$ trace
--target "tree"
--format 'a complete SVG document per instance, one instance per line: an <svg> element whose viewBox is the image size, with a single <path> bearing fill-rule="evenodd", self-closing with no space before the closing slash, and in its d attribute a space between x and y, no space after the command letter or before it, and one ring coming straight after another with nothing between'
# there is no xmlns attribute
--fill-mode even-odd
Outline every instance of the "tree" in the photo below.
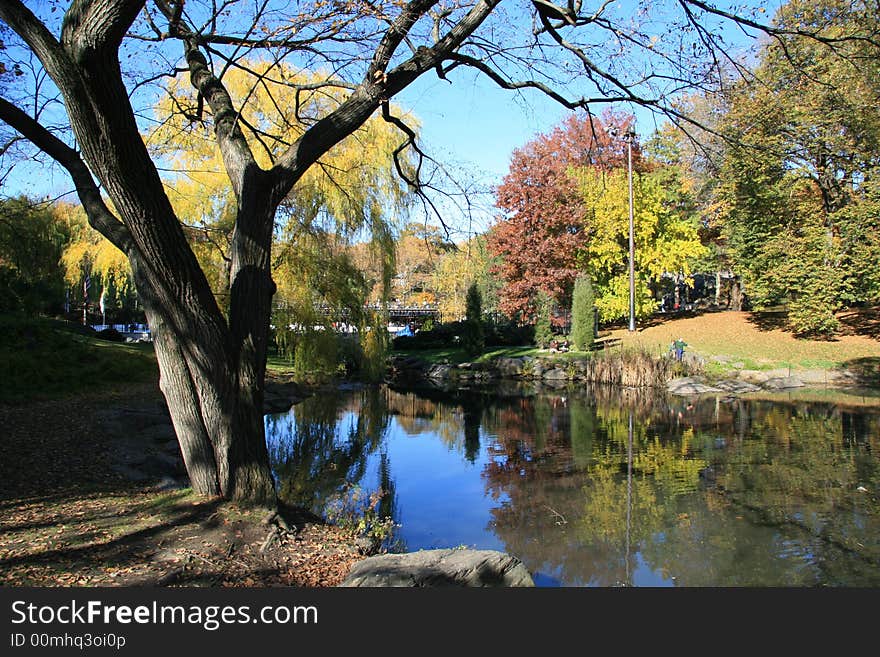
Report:
<svg viewBox="0 0 880 657"><path fill-rule="evenodd" d="M0 22L5 28L0 75L0 120L68 171L91 224L128 257L137 293L154 334L162 387L195 492L272 506L277 498L263 429L262 406L272 296L276 288L271 276L273 230L278 209L334 147L378 113L402 131L400 152L420 148L404 118L394 114L389 101L426 72L451 81L459 69L474 69L506 89L537 91L573 109L618 99L658 109L675 118L674 96L683 90L712 85L717 80L714 66L698 66L691 56L725 55L717 23L727 21L771 31L745 15L735 16L697 0L683 0L679 14L668 13L653 40L640 23L661 19L649 12L634 21L629 8L606 3L568 10L569 20L560 23L544 2L506 12L497 0L444 4L431 0L367 3L344 2L262 3L218 3L196 0L75 0L28 7L20 0L0 2ZM234 220L229 247L229 306L219 306L160 177L159 166L144 143L138 121L158 83L188 76L195 104L169 109L211 129L232 191ZM325 72L319 80L307 84L289 83L294 93L342 89L340 98L330 95L302 120L306 129L300 134L282 122L252 125L241 114L248 95L274 75L274 66L261 73L242 64L260 50L273 64L287 59L300 69ZM227 72L239 67L252 73L249 93L238 97L224 83ZM284 144L264 168L255 154L273 132ZM410 185L419 184L397 156L394 168ZM16 74L28 60L35 64L36 78ZM645 69L630 65L632 55L652 58ZM575 92L569 99L552 87L556 81ZM572 62L584 73L572 81Z"/></svg>
<svg viewBox="0 0 880 657"><path fill-rule="evenodd" d="M506 282L500 291L499 309L511 316L532 317L534 312L533 301L538 290L544 290L563 307L568 307L573 285L578 273L577 255L586 246L589 235L582 222L586 210L574 169L586 167L609 170L626 163L626 143L612 136L613 130L623 134L632 122L632 117L608 113L600 120L591 116L572 116L548 134L539 136L513 154L509 172L497 190L497 204L506 214L491 227L488 236L488 248L500 261L495 272ZM636 144L633 155L635 168L641 168L640 150Z"/></svg>
<svg viewBox="0 0 880 657"><path fill-rule="evenodd" d="M590 349L595 339L595 299L591 280L588 274L581 274L575 282L572 303L572 323L571 332L574 345L578 350L585 351Z"/></svg>
<svg viewBox="0 0 880 657"><path fill-rule="evenodd" d="M403 305L421 306L426 303L433 305L437 300L436 292L433 288L433 273L443 255L455 247L443 237L442 229L438 226L411 223L404 227L396 241L395 275L392 281L391 295L393 300Z"/></svg>
<svg viewBox="0 0 880 657"><path fill-rule="evenodd" d="M134 307L136 294L133 288L130 266L124 255L115 246L89 225L85 214L80 206L64 202L58 202L53 205L53 211L60 222L65 224L69 237L60 260L72 302L82 294L83 322L88 318L88 306L105 295L105 304L118 318L120 310L125 320L140 319Z"/></svg>
<svg viewBox="0 0 880 657"><path fill-rule="evenodd" d="M880 165L880 116L876 102L880 81L876 73L874 44L849 36L880 30L876 12L862 3L845 3L829 0L818 3L793 0L784 7L774 21L784 30L807 26L825 38L837 41L832 49L794 32L764 45L755 72L763 85L737 85L730 90L720 128L728 139L720 161L717 196L723 208L723 229L735 266L743 275L752 302L757 308L787 304L791 329L800 334L833 334L839 326L834 313L846 303L869 300L873 294L861 284L865 270L879 255L869 253L877 244L851 238L857 233L861 206ZM864 264L852 268L852 256ZM865 225L871 225L870 212L864 216Z"/></svg>
<svg viewBox="0 0 880 657"><path fill-rule="evenodd" d="M69 229L47 206L40 207L24 197L0 200L0 311L22 311L29 314L61 311L65 298L63 269L59 264L63 250L70 237Z"/></svg>
<svg viewBox="0 0 880 657"><path fill-rule="evenodd" d="M665 171L661 168L656 171L633 176L635 263L636 316L649 315L657 308L652 289L666 273L681 274L685 277L690 274L690 261L701 256L705 251L697 231L695 217L675 201L678 190L665 179ZM595 285L597 306L601 319L606 321L626 317L629 311L629 285L628 262L629 205L627 171L618 169L607 173L587 168L578 172L585 208L582 220L588 239L576 257Z"/></svg>
<svg viewBox="0 0 880 657"><path fill-rule="evenodd" d="M488 251L485 235L478 235L465 242L457 244L455 248L443 254L433 271L431 286L436 294L438 307L442 317L453 321L464 317L466 313L466 299L469 282L475 283L479 289L483 312L492 313L497 309L498 299L501 284L492 272L495 260Z"/></svg>
<svg viewBox="0 0 880 657"><path fill-rule="evenodd" d="M368 233L374 246L383 246L381 236L395 231L394 222L405 217L410 196L406 183L397 175L393 163L401 137L398 128L374 115L335 147L298 182L296 195L287 195L278 209L273 240L272 276L277 286L275 305L339 304L341 295L330 292L327 285L318 284L297 303L289 294L301 290L328 271L346 267L332 264L332 258L348 258L347 247ZM174 173L165 179L167 193L222 307L229 301L229 248L235 221L235 201L223 168L222 154L211 138L209 125L192 125L191 115L173 112L174 107L196 108L199 100L190 87L174 82L154 110L157 117L167 117L144 136L154 156L174 161ZM283 125L295 135L302 135L308 124L305 117L316 115L326 103L339 104L344 99L341 88L311 88L319 78L284 63L243 60L223 77L229 93L245 98L240 117L246 125L266 127L254 158L264 169L286 149L286 138L268 131L271 125ZM365 303L361 297L339 308L354 312ZM408 171L413 167L407 154L399 154L398 163ZM251 72L261 75L261 83L254 89L249 82ZM317 265L313 272L293 264L294 260ZM309 253L315 254L316 248L324 255L316 263ZM315 321L313 311L297 321ZM291 88L292 83L307 90L300 93ZM382 286L385 278L380 273L375 284ZM391 253L378 259L395 262ZM380 299L388 294L387 290L378 292Z"/></svg>
<svg viewBox="0 0 880 657"><path fill-rule="evenodd" d="M482 314L482 301L480 291L477 283L473 281L468 288L467 295L465 325L462 334L462 346L468 355L473 356L480 354L484 350L485 342Z"/></svg>

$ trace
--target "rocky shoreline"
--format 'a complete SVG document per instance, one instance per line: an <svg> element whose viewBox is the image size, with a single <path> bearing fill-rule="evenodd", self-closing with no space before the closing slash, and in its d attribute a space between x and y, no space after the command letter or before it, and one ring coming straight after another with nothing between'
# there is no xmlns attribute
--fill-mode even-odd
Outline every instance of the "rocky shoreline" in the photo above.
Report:
<svg viewBox="0 0 880 657"><path fill-rule="evenodd" d="M837 387L850 386L857 383L856 377L847 373L830 370L799 370L775 369L773 370L740 370L733 376L717 380L701 376L680 377L670 380L667 384L667 390L673 394L680 395L714 393L741 394L763 391L782 391L808 387Z"/></svg>
<svg viewBox="0 0 880 657"><path fill-rule="evenodd" d="M425 380L434 383L451 384L486 383L499 380L523 380L562 385L572 382L586 381L631 387L651 387L666 390L673 395L685 395L719 393L730 395L746 394L763 391L775 392L807 387L847 387L859 384L858 375L848 371L824 369L772 369L766 370L736 369L723 377L710 377L702 374L706 361L702 357L687 353L680 365L667 358L651 358L647 356L637 360L622 358L617 362L612 358L555 359L551 357L504 357L481 363L428 363L417 356L397 356L391 361L390 378L395 381Z"/></svg>
<svg viewBox="0 0 880 657"><path fill-rule="evenodd" d="M628 387L660 387L670 379L677 367L688 373L694 370L695 363L689 359L680 364L666 358L654 358L644 353L635 352L612 355L608 357L556 359L548 356L499 357L486 362L440 363L429 363L416 356L396 356L390 360L389 377L392 381L401 381L422 379L434 382L453 383L489 382L500 379L529 380L550 383L563 383L573 381L588 381Z"/></svg>

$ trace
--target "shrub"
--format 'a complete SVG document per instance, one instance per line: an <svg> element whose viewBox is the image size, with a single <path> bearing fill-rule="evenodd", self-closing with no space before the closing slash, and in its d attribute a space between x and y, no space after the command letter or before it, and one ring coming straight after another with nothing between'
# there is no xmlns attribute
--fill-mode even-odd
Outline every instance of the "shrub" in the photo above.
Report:
<svg viewBox="0 0 880 657"><path fill-rule="evenodd" d="M534 343L534 325L520 325L509 319L504 322L495 323L491 323L486 327L485 342L487 346L499 346L501 347L526 345Z"/></svg>
<svg viewBox="0 0 880 657"><path fill-rule="evenodd" d="M461 335L461 344L468 356L474 356L483 352L485 345L485 339L482 321L482 302L480 293L476 283L472 283L467 292L466 303L466 317Z"/></svg>
<svg viewBox="0 0 880 657"><path fill-rule="evenodd" d="M835 304L832 299L822 298L826 295L819 293L814 295L804 295L791 303L788 310L788 321L795 334L802 337L831 337L839 330L840 324L835 315Z"/></svg>
<svg viewBox="0 0 880 657"><path fill-rule="evenodd" d="M540 348L547 348L553 338L553 334L551 322L551 300L549 295L542 290L537 297L537 318L534 330L534 336L535 344Z"/></svg>
<svg viewBox="0 0 880 657"><path fill-rule="evenodd" d="M445 348L458 344L464 331L464 322L448 322L437 325L431 330L422 330L412 336L397 336L392 341L392 348L399 350L411 350Z"/></svg>
<svg viewBox="0 0 880 657"><path fill-rule="evenodd" d="M337 337L331 330L307 330L296 335L293 339L294 344L293 355L293 373L298 377L316 376L323 377L331 377L337 373L338 367L338 352Z"/></svg>
<svg viewBox="0 0 880 657"><path fill-rule="evenodd" d="M571 336L575 347L582 352L590 349L595 339L594 324L594 303L595 299L591 279L587 273L577 277L574 287L572 301L572 319Z"/></svg>

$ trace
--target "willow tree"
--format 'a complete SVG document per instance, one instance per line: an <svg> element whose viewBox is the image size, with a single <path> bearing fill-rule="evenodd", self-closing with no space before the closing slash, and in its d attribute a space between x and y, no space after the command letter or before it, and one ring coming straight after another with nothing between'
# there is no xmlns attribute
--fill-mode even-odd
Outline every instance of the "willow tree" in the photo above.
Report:
<svg viewBox="0 0 880 657"><path fill-rule="evenodd" d="M278 208L330 151L377 113L401 129L401 143L414 147L413 132L388 101L426 73L460 83L459 68L476 70L504 88L541 92L573 109L616 100L658 108L675 118L674 95L682 90L709 87L718 81L717 65L730 48L721 39L723 20L760 28L749 16L734 17L700 0L647 6L635 17L627 3L593 1L557 6L546 0L518 3L512 0L306 1L300 3L188 0L58 0L28 7L22 0L0 1L4 48L0 53L0 118L16 140L26 139L68 171L91 224L128 257L137 291L154 334L163 390L194 490L204 494L273 505L276 493L263 430L262 401L271 301L276 287L271 275L272 237ZM158 83L187 77L197 99L193 107L171 107L193 121L210 125L235 202L229 249L229 308L220 308L164 187L158 164L144 143L138 122ZM297 93L323 88L343 92L302 117L307 129L297 134L280 122L252 126L240 112L247 98L233 94L224 82L231 69L249 70L242 60L259 58L326 74L307 85L289 81L298 108ZM254 151L265 150L266 133L277 133L285 147L262 166ZM250 69L252 91L276 74L271 66L264 74ZM562 90L577 90L571 99Z"/></svg>

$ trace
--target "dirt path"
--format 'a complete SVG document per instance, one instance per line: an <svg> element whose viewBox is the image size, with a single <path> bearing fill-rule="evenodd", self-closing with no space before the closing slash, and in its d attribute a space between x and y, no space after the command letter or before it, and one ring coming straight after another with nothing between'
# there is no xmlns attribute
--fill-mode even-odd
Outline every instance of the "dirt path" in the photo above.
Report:
<svg viewBox="0 0 880 657"><path fill-rule="evenodd" d="M341 528L326 525L301 510L290 510L295 532L277 536L267 544L271 528L265 521L265 513L196 498L184 489L160 490L154 485L132 482L119 467L119 437L106 430L107 409L158 406L161 400L155 385L136 385L110 394L77 396L66 400L0 407L0 546L0 584L8 586L32 585L43 586L170 585L201 586L335 586L361 557L354 545L354 536Z"/></svg>

